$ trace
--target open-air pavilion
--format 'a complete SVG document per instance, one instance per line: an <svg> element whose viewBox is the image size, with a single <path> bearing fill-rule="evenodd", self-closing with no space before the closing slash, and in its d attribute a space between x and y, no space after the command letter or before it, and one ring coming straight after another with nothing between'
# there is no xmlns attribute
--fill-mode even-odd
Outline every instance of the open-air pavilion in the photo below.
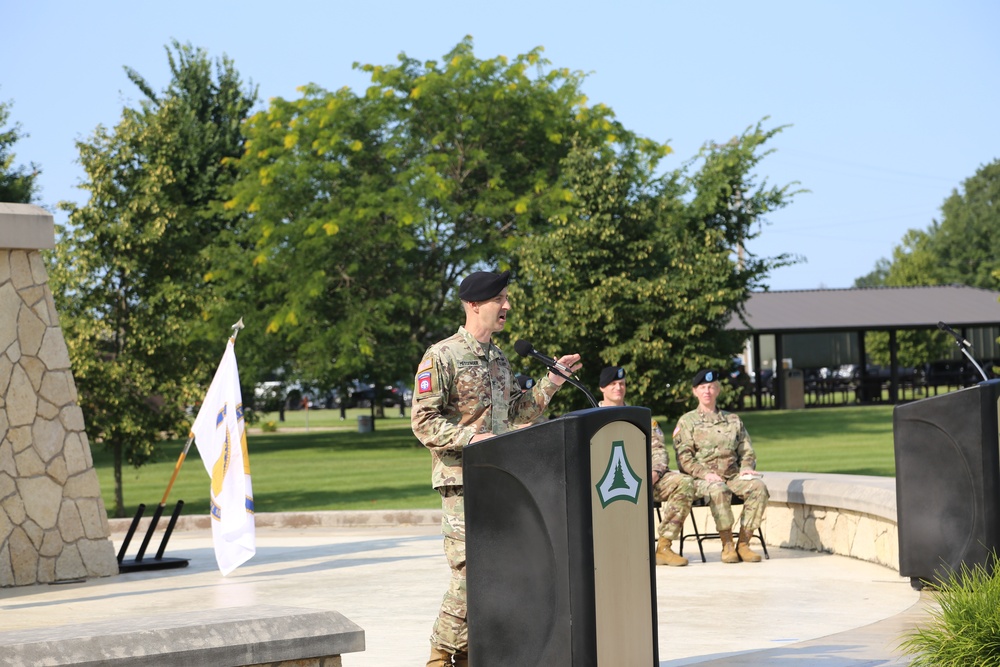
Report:
<svg viewBox="0 0 1000 667"><path fill-rule="evenodd" d="M772 396L775 408L801 408L805 392L815 392L816 404L836 403L835 394L840 393L840 402L870 402L883 400L883 388L887 389L889 402L901 401L901 389L909 384L914 391L945 386L963 386L983 379L970 357L988 374L1000 353L996 340L1000 329L1000 292L959 285L930 286L754 292L746 303L745 318L733 317L728 328L747 332L748 342L745 358L753 379L750 389L751 407L764 407L767 397ZM899 369L897 332L912 330L937 330L942 322L971 344L967 358L956 343L952 360L928 360L927 368L937 370L937 378L924 369L914 378ZM871 369L866 362L865 333L887 331L891 363L887 369ZM807 384L803 376L806 369L834 369L853 364L854 377L815 377ZM768 383L769 370L775 381Z"/></svg>

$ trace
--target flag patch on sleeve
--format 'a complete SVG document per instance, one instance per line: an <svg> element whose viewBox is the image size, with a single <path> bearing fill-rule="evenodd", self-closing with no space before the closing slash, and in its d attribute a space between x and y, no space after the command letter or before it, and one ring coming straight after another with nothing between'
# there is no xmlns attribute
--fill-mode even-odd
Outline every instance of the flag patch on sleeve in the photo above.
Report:
<svg viewBox="0 0 1000 667"><path fill-rule="evenodd" d="M678 424L673 431L673 437L676 437L680 430L680 426L678 422Z"/></svg>
<svg viewBox="0 0 1000 667"><path fill-rule="evenodd" d="M428 370L418 373L416 380L418 394L423 394L433 392L433 384L432 373Z"/></svg>
<svg viewBox="0 0 1000 667"><path fill-rule="evenodd" d="M428 357L421 362L417 369L418 373L429 370L433 367L433 358Z"/></svg>

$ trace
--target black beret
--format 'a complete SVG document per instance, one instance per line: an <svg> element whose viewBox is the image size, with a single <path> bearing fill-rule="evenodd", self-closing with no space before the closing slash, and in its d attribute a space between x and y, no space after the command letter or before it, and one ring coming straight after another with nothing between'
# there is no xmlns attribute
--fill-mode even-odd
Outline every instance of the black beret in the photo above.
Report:
<svg viewBox="0 0 1000 667"><path fill-rule="evenodd" d="M523 392L533 387L535 383L534 379L530 377L523 374L518 373L516 376L517 382Z"/></svg>
<svg viewBox="0 0 1000 667"><path fill-rule="evenodd" d="M717 371L710 369L701 369L694 377L692 381L692 387L696 387L704 383L717 382L721 382L721 374Z"/></svg>
<svg viewBox="0 0 1000 667"><path fill-rule="evenodd" d="M625 371L624 367L614 366L603 368L600 375L600 387L603 388L617 380L621 380L625 378Z"/></svg>
<svg viewBox="0 0 1000 667"><path fill-rule="evenodd" d="M496 296L508 285L510 278L510 271L505 271L499 274L485 271L478 271L471 274L462 281L459 288L459 296L462 301L469 302L476 302L488 300Z"/></svg>

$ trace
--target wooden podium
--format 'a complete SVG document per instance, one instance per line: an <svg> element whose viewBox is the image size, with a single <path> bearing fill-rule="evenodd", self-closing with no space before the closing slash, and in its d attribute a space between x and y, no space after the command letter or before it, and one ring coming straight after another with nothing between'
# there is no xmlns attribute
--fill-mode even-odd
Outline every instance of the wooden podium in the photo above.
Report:
<svg viewBox="0 0 1000 667"><path fill-rule="evenodd" d="M466 446L463 458L466 525L469 658L475 667L546 665L618 667L659 664L658 654L650 453L650 410L636 407L609 407L585 410Z"/></svg>

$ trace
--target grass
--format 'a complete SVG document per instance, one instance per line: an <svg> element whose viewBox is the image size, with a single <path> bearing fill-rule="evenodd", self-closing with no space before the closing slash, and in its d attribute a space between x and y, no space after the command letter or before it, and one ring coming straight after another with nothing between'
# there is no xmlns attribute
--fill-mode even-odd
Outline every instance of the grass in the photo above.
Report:
<svg viewBox="0 0 1000 667"><path fill-rule="evenodd" d="M264 415L248 435L255 503L257 512L376 509L431 509L439 506L439 497L430 486L430 455L411 433L409 417L401 417L395 407L375 422L375 432L358 433L358 416L370 414L368 410L348 410L346 420L341 420L339 410L288 411L285 422L279 422L276 415ZM887 476L895 475L892 435L892 405L866 407L824 408L793 411L746 411L741 413L754 444L760 470L841 473ZM138 469L127 468L122 472L126 516L133 516L139 503L147 504L147 516L162 498L184 444L182 440L161 444L157 460ZM185 501L184 515L207 514L209 477L193 445L166 502L168 513L179 498ZM110 454L99 445L93 445L94 460L106 508L113 514L113 474ZM275 420L278 431L263 433L259 424ZM669 438L673 422L658 418Z"/></svg>
<svg viewBox="0 0 1000 667"><path fill-rule="evenodd" d="M918 627L906 636L900 647L904 653L915 656L911 664L915 667L954 667L1000 665L1000 576L995 558L988 568L978 564L970 568L963 563L959 571L952 573L939 583L936 598L941 608L932 611L930 622Z"/></svg>
<svg viewBox="0 0 1000 667"><path fill-rule="evenodd" d="M758 467L763 470L891 476L895 476L891 404L876 406L823 408L791 411L758 411L740 413L757 453Z"/></svg>

